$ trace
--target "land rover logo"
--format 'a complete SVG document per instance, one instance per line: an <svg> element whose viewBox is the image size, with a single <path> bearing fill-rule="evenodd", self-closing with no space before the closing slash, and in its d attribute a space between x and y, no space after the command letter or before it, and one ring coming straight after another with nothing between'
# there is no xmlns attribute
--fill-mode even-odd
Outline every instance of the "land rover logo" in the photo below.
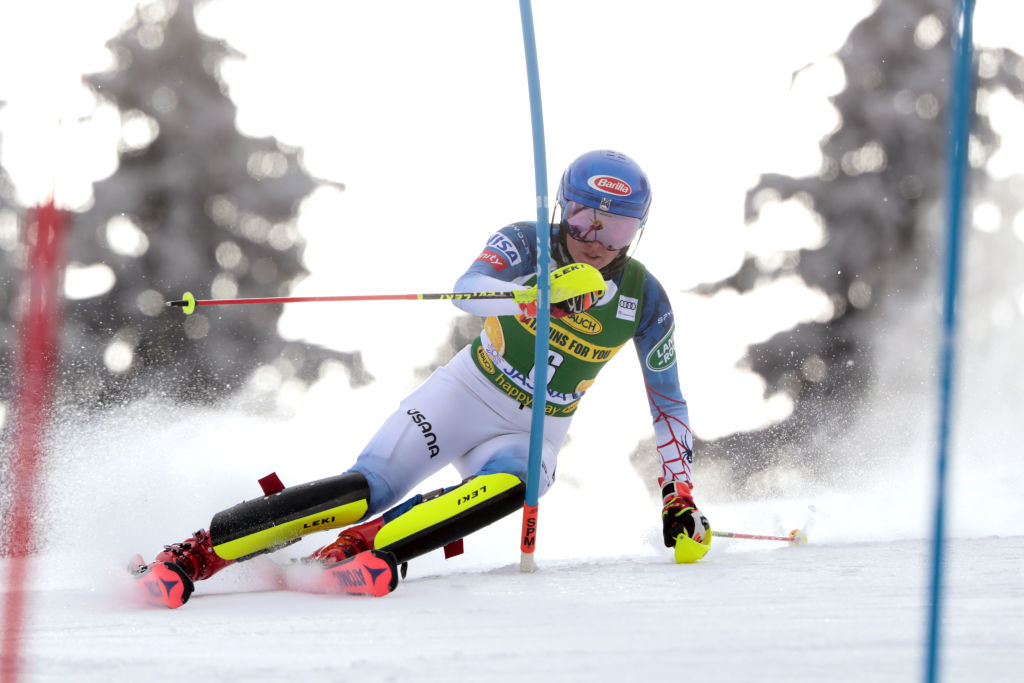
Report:
<svg viewBox="0 0 1024 683"><path fill-rule="evenodd" d="M675 361L674 335L674 324L669 331L655 346L647 356L645 362L647 367L651 370L657 372L663 371L673 366Z"/></svg>

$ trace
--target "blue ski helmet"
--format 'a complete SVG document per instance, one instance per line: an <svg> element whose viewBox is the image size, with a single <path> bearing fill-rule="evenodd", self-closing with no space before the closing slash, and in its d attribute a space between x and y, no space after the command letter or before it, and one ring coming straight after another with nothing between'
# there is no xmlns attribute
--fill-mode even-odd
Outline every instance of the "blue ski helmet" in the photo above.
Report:
<svg viewBox="0 0 1024 683"><path fill-rule="evenodd" d="M561 219L554 225L553 255L557 264L563 266L573 262L566 242L571 231L576 239L586 242L596 238L581 237L572 226L574 212L583 207L608 214L627 217L636 221L628 236L624 234L622 242L604 242L609 250L625 242L615 259L600 270L607 281L615 278L623 269L629 259L627 247L642 230L647 218L651 200L651 190L646 174L634 161L625 155L611 150L599 150L586 153L572 162L563 174L558 190L557 203L561 211ZM605 218L606 228L611 228L610 216Z"/></svg>
<svg viewBox="0 0 1024 683"><path fill-rule="evenodd" d="M609 150L599 150L586 153L571 163L563 174L559 187L557 201L564 211L567 202L571 201L599 210L640 219L640 227L646 220L651 201L651 190L647 176L635 161L623 154Z"/></svg>

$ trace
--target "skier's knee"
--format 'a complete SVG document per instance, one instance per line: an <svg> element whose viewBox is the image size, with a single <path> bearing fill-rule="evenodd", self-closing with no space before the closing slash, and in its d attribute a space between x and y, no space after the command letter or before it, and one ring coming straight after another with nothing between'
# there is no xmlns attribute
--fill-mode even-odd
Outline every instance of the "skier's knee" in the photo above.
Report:
<svg viewBox="0 0 1024 683"><path fill-rule="evenodd" d="M479 475L499 473L507 473L515 476L522 481L526 482L528 467L528 454L520 449L505 448L499 451L486 462L477 474Z"/></svg>
<svg viewBox="0 0 1024 683"><path fill-rule="evenodd" d="M357 473L364 477L368 488L368 509L366 514L372 516L393 505L398 498L403 492L396 493L385 478L368 468L356 466L349 470L349 473Z"/></svg>
<svg viewBox="0 0 1024 683"><path fill-rule="evenodd" d="M477 474L508 473L513 475L525 483L528 477L529 453L525 448L509 447L498 451L481 467ZM554 469L553 458L543 457L541 461L539 475L539 495L543 496L554 482ZM549 458L552 462L549 469Z"/></svg>

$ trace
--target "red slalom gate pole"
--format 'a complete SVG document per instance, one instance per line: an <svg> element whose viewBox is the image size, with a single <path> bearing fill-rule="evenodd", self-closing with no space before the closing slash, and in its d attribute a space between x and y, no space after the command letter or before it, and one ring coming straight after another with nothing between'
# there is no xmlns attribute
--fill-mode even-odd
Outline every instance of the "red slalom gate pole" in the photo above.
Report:
<svg viewBox="0 0 1024 683"><path fill-rule="evenodd" d="M26 583L33 536L33 520L46 417L53 400L53 381L58 358L59 313L63 267L63 237L66 215L51 202L38 207L27 215L25 233L28 258L22 288L25 305L20 327L15 373L14 409L12 413L12 450L10 454L10 496L5 516L6 546L8 557L8 578L4 606L4 630L0 660L0 680L13 683L19 679L21 664L21 636L26 616Z"/></svg>

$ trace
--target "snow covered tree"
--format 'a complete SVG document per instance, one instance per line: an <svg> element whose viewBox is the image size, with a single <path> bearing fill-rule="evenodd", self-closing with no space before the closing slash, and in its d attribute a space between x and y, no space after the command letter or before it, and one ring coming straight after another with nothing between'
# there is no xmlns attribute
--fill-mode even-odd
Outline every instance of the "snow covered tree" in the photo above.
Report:
<svg viewBox="0 0 1024 683"><path fill-rule="evenodd" d="M322 362L331 358L346 364L355 383L368 380L359 356L283 340L276 331L281 306L203 308L187 317L163 304L190 289L198 299L287 295L290 285L305 273L302 262L303 241L294 224L299 204L318 184L303 168L300 151L270 138L246 137L235 128L236 109L219 74L219 65L233 53L228 45L199 32L192 0L162 0L142 7L108 47L116 58L116 68L84 78L97 95L118 107L122 122L119 169L110 177L94 184L94 204L75 218L70 253L72 264L112 283L107 291L66 304L61 384L75 404L99 405L158 387L162 395L189 400L213 400L236 390L255 369L271 364L277 377L313 380Z"/></svg>
<svg viewBox="0 0 1024 683"><path fill-rule="evenodd" d="M818 217L825 231L824 245L767 259L749 254L739 271L727 279L701 288L707 294L729 287L744 293L767 281L796 274L810 287L827 293L833 306L830 321L800 324L748 349L749 368L765 379L767 395L785 391L795 403L790 417L764 429L697 444L702 458L725 460L747 475L776 463L799 464L808 469L831 467L809 443L834 441L858 415L858 402L874 380L876 339L886 333L886 317L904 314L923 283L932 283L941 242L950 68L950 3L940 0L884 0L853 30L838 54L846 76L846 88L832 99L842 123L821 143L822 165L816 176L799 178L767 173L747 194L746 217L752 223L769 203L796 200ZM1024 93L1024 60L1008 49L978 50L976 79L979 101L1002 88L1020 99ZM986 188L986 163L999 144L983 105L974 119L971 144L972 190L976 195ZM1012 218L1020 208L1020 194L1004 191L999 194L1003 216Z"/></svg>

